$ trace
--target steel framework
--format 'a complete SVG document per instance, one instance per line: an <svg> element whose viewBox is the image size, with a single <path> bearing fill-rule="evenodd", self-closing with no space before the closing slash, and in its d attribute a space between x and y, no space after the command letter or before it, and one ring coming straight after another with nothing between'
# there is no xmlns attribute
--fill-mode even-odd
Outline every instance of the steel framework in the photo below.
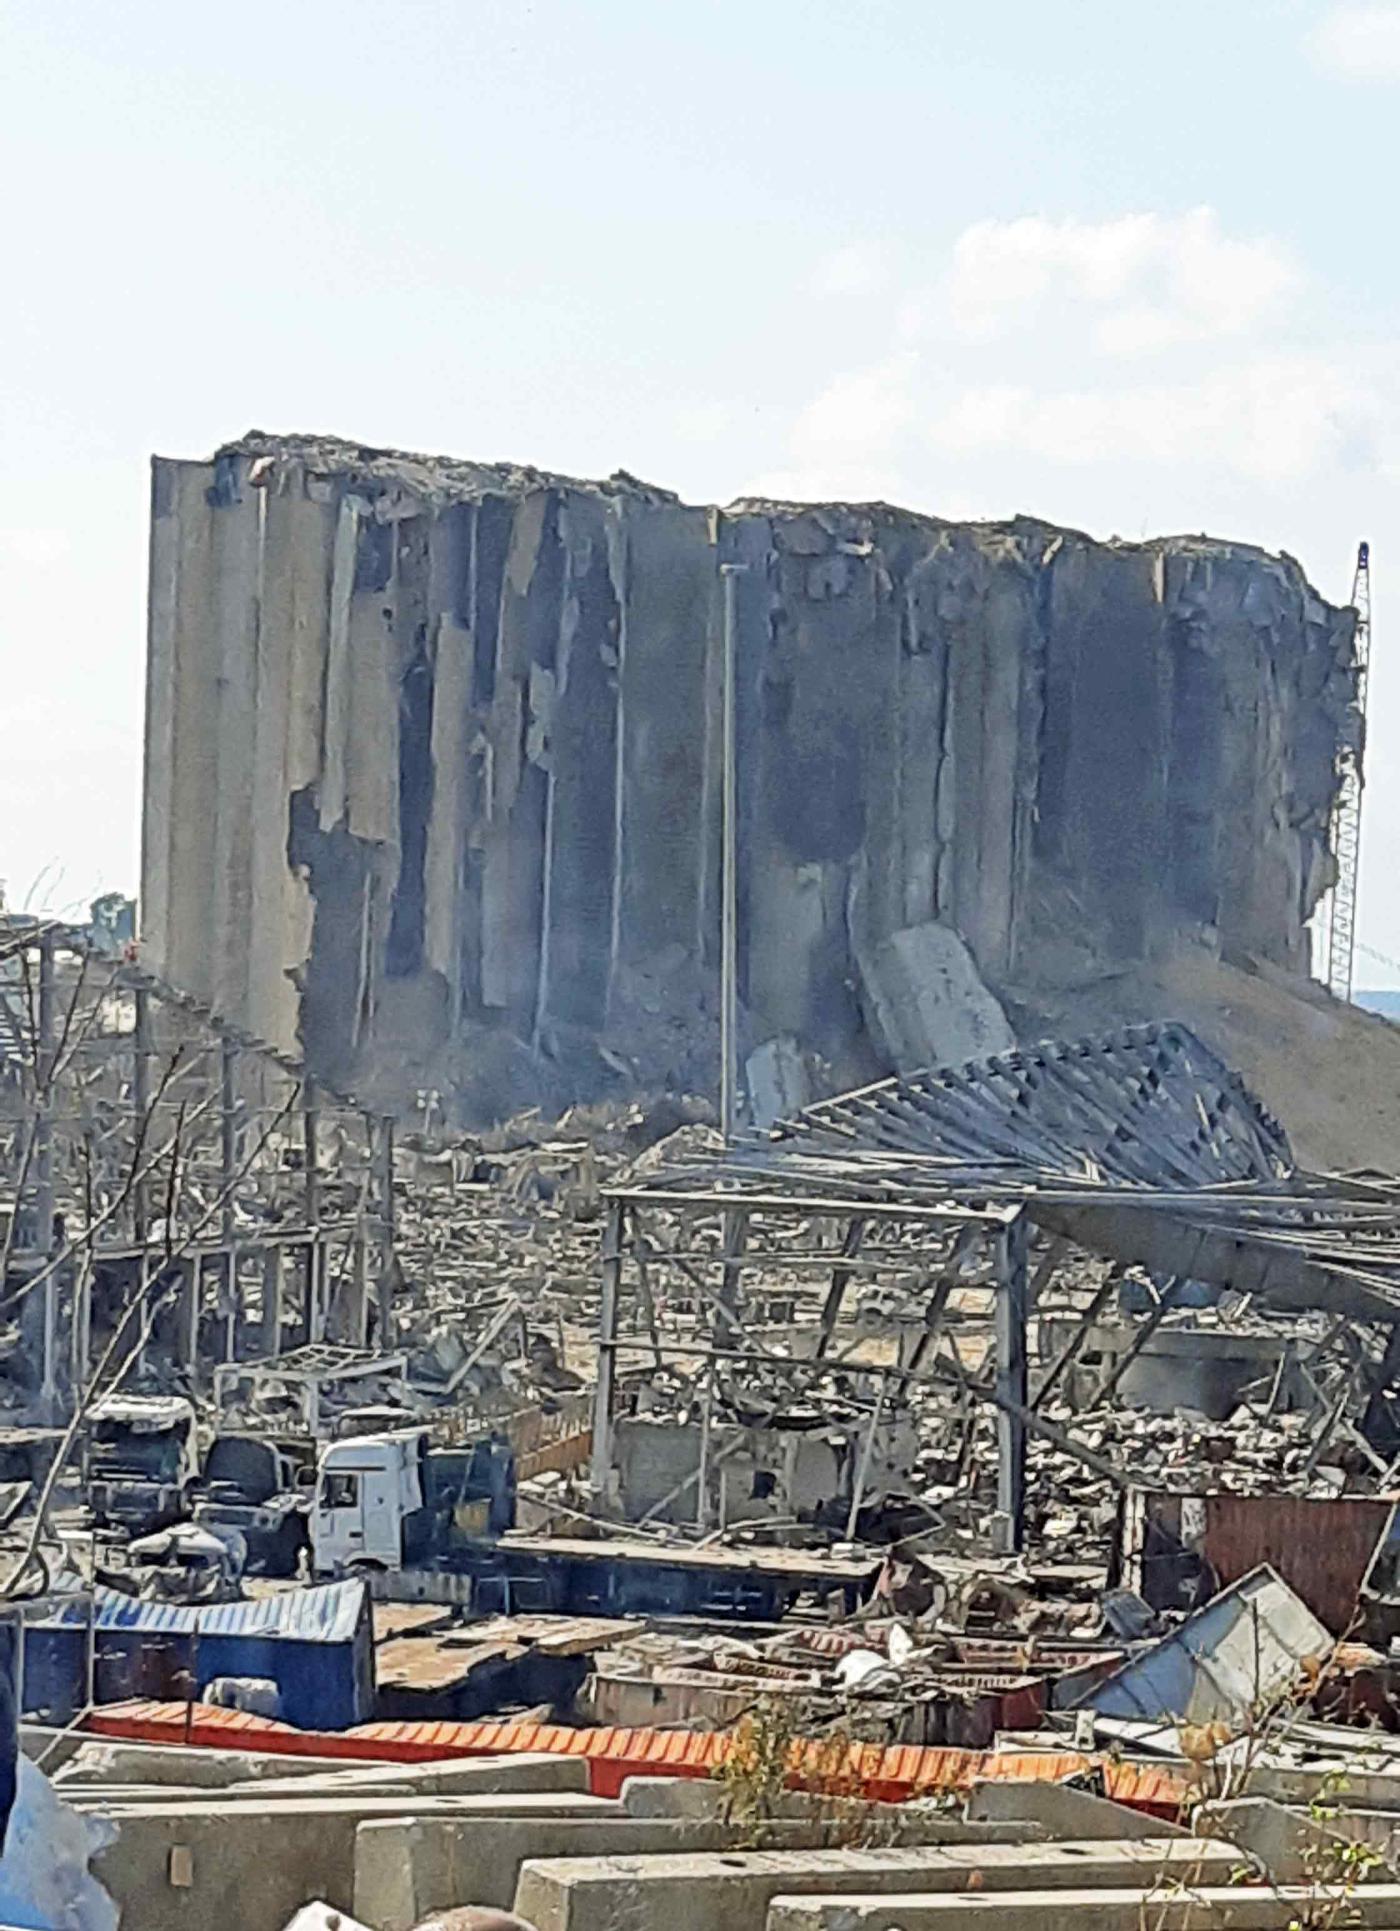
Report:
<svg viewBox="0 0 1400 1931"><path fill-rule="evenodd" d="M1362 541L1358 547L1351 601L1357 615L1354 636L1357 726L1354 740L1343 747L1339 761L1339 787L1332 815L1330 841L1337 865L1337 880L1328 898L1322 932L1321 978L1334 996L1350 1004L1353 990L1365 736L1368 696L1371 626L1369 543Z"/></svg>

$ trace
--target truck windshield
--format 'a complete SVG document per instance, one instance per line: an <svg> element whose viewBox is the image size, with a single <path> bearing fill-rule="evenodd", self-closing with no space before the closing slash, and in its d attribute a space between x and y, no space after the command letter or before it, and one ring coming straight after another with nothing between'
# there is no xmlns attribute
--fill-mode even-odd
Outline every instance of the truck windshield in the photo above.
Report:
<svg viewBox="0 0 1400 1931"><path fill-rule="evenodd" d="M267 1444L245 1437L216 1437L210 1448L205 1472L208 1485L235 1491L249 1502L263 1503L280 1488L277 1455Z"/></svg>
<svg viewBox="0 0 1400 1931"><path fill-rule="evenodd" d="M120 1424L98 1422L90 1455L94 1469L103 1474L127 1476L163 1484L179 1480L183 1440L177 1432L137 1432Z"/></svg>
<svg viewBox="0 0 1400 1931"><path fill-rule="evenodd" d="M322 1475L320 1505L327 1510L354 1508L359 1504L359 1477L352 1473L329 1471Z"/></svg>

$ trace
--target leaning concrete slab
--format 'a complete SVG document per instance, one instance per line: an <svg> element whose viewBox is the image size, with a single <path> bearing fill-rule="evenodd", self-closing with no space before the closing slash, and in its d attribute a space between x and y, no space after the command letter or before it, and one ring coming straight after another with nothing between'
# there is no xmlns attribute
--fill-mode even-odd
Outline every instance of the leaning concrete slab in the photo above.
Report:
<svg viewBox="0 0 1400 1931"><path fill-rule="evenodd" d="M1377 1880L1393 1881L1400 1862L1400 1821L1393 1812L1355 1810L1349 1801L1344 1812L1327 1822L1311 1810L1290 1809L1267 1797L1245 1797L1208 1806L1209 1827L1214 1835L1231 1842L1255 1859L1274 1883L1304 1883L1341 1868L1340 1860L1351 1846L1362 1846L1381 1861L1369 1874Z"/></svg>
<svg viewBox="0 0 1400 1931"><path fill-rule="evenodd" d="M863 1835L866 1841L920 1843L1038 1839L1052 1834L1015 1815L1007 1822L979 1823L970 1831L966 1819L931 1800L873 1805L867 1801L788 1790L777 1797L771 1813L775 1819L804 1821L827 1826L833 1834L854 1842ZM696 1821L725 1819L729 1795L722 1784L715 1780L658 1776L628 1778L622 1785L620 1800L625 1814L638 1817L677 1817ZM1134 1814L1108 1805L1121 1821L1113 1836L1133 1834ZM1063 1831L1064 1836L1094 1834Z"/></svg>
<svg viewBox="0 0 1400 1931"><path fill-rule="evenodd" d="M969 1820L1017 1822L1036 1826L1047 1838L1076 1840L1184 1837L1190 1835L1182 1826L1130 1809L1118 1803L1063 1784L993 1780L979 1785L969 1797L966 1813ZM1215 1834L1228 1838L1228 1831Z"/></svg>
<svg viewBox="0 0 1400 1931"><path fill-rule="evenodd" d="M1348 1897L1320 1895L1314 1887L1214 1886L1096 1889L1091 1888L942 1896L914 1892L775 1899L768 1913L767 1931L961 1931L975 1924L979 1931L1046 1931L1047 1926L1073 1925L1075 1931L1285 1931L1300 1923L1334 1924L1388 1931L1400 1923L1400 1887L1365 1888Z"/></svg>
<svg viewBox="0 0 1400 1931"><path fill-rule="evenodd" d="M543 1861L522 1869L515 1909L541 1931L613 1931L619 1924L666 1925L669 1931L762 1931L771 1899L805 1894L965 1891L976 1885L979 1892L1151 1882L1164 1872L1181 1881L1221 1883L1239 1861L1232 1847L1186 1839L1147 1845L1137 1841L1026 1845L974 1843L881 1850L832 1849Z"/></svg>
<svg viewBox="0 0 1400 1931"><path fill-rule="evenodd" d="M349 1772L229 1785L220 1796L230 1806L263 1806L269 1799L288 1797L297 1802L328 1796L355 1798L444 1795L510 1795L530 1792L587 1795L589 1766L581 1759L536 1755L532 1756L442 1760L428 1763L357 1766ZM66 1799L79 1808L117 1804L187 1804L197 1800L201 1787L87 1780L74 1775L62 1783Z"/></svg>

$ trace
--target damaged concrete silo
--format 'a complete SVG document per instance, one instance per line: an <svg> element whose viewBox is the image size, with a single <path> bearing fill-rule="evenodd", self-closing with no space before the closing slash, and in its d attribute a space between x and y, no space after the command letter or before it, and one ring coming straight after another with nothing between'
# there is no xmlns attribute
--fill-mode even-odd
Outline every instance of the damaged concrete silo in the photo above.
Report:
<svg viewBox="0 0 1400 1931"><path fill-rule="evenodd" d="M743 562L738 611L739 995L754 1080L778 1086L797 1067L836 1087L914 1058L988 1050L1005 1022L985 986L1033 1004L1036 988L1149 961L1190 935L1230 955L1306 972L1308 917L1328 878L1327 831L1338 745L1353 727L1352 615L1323 603L1291 560L1201 537L1104 544L1032 520L964 526L881 506L691 505L622 475L600 484L308 438L251 435L209 461L154 464L142 937L148 962L256 1036L307 1053L314 1070L392 1102L430 1086L467 1118L628 1088L714 1090L719 876L720 562Z"/></svg>

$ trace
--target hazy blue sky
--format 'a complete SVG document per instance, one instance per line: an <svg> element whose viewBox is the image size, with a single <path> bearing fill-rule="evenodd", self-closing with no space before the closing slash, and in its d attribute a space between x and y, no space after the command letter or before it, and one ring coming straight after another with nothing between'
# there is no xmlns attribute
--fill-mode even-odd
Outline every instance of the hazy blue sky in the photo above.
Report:
<svg viewBox="0 0 1400 1931"><path fill-rule="evenodd" d="M1360 920L1363 942L1400 961L1400 593L1400 280L1392 214L1400 146L1400 6L1297 0L1059 0L977 7L934 0L396 0L243 0L237 9L151 0L0 0L0 152L4 207L0 472L0 878L61 905L136 883L148 454L200 455L246 428L305 429L599 475L621 467L705 501L753 491L887 498L946 515L1040 514L1107 535L1202 529L1294 552L1324 593L1345 596L1357 537L1374 543L1378 651ZM1400 984L1400 971L1363 958L1363 980Z"/></svg>

